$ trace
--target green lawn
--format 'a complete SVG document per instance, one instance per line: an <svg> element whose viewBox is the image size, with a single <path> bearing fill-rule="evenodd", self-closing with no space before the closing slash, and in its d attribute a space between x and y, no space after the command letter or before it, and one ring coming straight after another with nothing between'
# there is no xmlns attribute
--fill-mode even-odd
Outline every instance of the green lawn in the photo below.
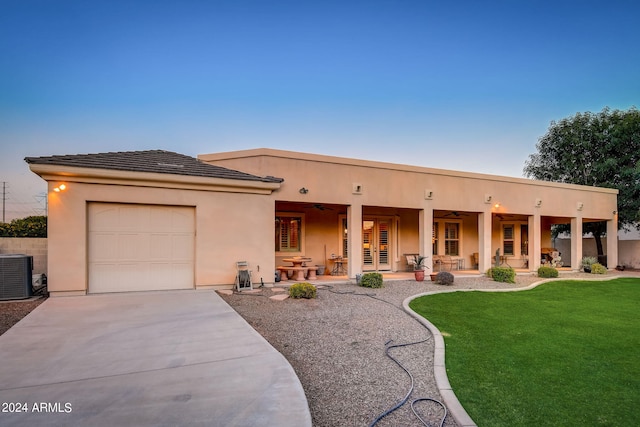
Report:
<svg viewBox="0 0 640 427"><path fill-rule="evenodd" d="M447 372L452 387L463 406L479 426L640 426L640 279L623 278L609 281L559 281L547 283L528 291L503 293L461 292L424 296L411 302L410 307L436 325L445 338Z"/></svg>

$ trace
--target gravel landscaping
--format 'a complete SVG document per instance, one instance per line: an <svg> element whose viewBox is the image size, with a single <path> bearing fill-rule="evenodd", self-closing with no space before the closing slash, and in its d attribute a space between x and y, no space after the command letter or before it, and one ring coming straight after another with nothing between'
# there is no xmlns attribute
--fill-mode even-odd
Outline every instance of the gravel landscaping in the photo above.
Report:
<svg viewBox="0 0 640 427"><path fill-rule="evenodd" d="M35 297L27 300L5 301L0 301L0 336L8 330L16 323L24 317L39 305L47 299L43 297Z"/></svg>
<svg viewBox="0 0 640 427"><path fill-rule="evenodd" d="M531 275L517 277L517 284L498 283L485 277L457 277L453 286L445 287L426 281L387 281L382 289L369 289L350 284L318 285L317 299L275 301L268 297L278 294L271 288L262 288L259 293L222 295L225 300L263 336L288 359L299 377L307 395L314 426L367 426L385 411L393 407L407 395L412 383L407 374L385 354L385 344L391 340L393 345L425 341L418 344L393 349L389 352L402 363L415 378L415 387L407 403L378 422L377 426L423 426L412 412L410 402L419 398L441 399L436 388L433 373L433 341L430 332L402 309L402 301L410 296L429 291L448 289L499 289L525 287L540 279ZM416 410L429 426L438 426L444 411L435 402L416 402ZM457 426L451 417L447 416L444 426ZM561 277L575 277L580 275L572 274Z"/></svg>

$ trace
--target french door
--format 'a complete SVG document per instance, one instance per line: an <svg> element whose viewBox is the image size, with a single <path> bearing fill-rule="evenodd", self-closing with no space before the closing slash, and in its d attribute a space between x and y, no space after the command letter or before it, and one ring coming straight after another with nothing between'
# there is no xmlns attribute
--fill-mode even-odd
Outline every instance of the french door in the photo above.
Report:
<svg viewBox="0 0 640 427"><path fill-rule="evenodd" d="M391 238L390 234L391 228L391 220L383 218L364 218L363 223L363 240L362 244L363 252L363 271L391 270Z"/></svg>

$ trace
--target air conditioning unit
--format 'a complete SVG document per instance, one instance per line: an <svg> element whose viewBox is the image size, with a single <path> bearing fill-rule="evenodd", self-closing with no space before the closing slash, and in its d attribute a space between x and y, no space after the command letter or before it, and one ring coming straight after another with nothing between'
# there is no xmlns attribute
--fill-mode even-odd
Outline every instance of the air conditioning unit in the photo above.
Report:
<svg viewBox="0 0 640 427"><path fill-rule="evenodd" d="M28 255L16 254L5 254L0 256L0 300L23 299L29 298L33 295L32 288L33 257Z"/></svg>

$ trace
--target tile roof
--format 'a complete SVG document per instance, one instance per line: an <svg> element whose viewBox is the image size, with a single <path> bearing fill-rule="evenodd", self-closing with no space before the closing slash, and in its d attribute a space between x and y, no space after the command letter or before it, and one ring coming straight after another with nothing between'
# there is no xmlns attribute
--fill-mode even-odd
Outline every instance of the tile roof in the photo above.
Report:
<svg viewBox="0 0 640 427"><path fill-rule="evenodd" d="M205 177L279 183L283 181L283 179L270 176L262 177L202 162L196 158L173 152L161 150L113 152L91 154L59 155L44 157L27 157L23 160L30 164L52 165L140 172L159 173Z"/></svg>

